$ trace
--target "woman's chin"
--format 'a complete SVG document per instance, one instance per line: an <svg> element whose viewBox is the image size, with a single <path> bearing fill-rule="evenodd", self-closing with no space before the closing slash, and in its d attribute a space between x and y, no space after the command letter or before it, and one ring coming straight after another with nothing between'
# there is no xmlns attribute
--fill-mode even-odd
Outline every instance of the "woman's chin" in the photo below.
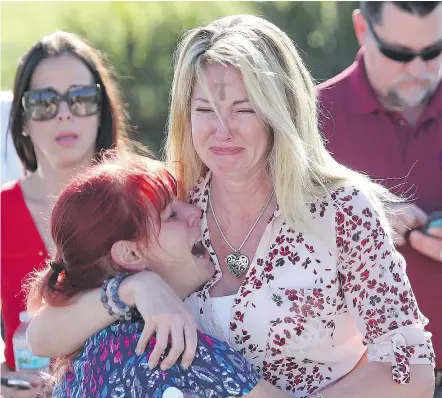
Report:
<svg viewBox="0 0 442 398"><path fill-rule="evenodd" d="M199 258L194 256L194 262L197 268L199 276L200 274L201 276L203 281L202 285L203 284L210 280L214 274L216 269L214 264L210 258L210 255L206 256L205 254L202 258Z"/></svg>

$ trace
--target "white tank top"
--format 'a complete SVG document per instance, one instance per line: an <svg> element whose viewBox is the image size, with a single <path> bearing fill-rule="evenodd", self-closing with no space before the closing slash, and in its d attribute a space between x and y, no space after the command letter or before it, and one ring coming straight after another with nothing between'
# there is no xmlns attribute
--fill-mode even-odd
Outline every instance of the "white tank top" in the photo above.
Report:
<svg viewBox="0 0 442 398"><path fill-rule="evenodd" d="M211 302L213 309L222 329L226 339L229 340L230 328L230 323L231 311L234 303L235 295L229 295L227 296L215 297L211 297Z"/></svg>

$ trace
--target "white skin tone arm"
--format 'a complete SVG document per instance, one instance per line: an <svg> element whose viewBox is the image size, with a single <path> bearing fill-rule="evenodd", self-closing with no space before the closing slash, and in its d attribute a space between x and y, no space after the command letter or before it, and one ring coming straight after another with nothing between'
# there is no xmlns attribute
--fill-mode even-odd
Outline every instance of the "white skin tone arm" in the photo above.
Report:
<svg viewBox="0 0 442 398"><path fill-rule="evenodd" d="M378 362L370 362L356 369L337 383L320 391L327 398L352 398L356 397L361 398L386 397L391 398L432 398L435 384L433 369L431 365L410 365L411 377L409 383L399 385L392 380L391 368L391 364ZM315 398L314 394L307 398Z"/></svg>
<svg viewBox="0 0 442 398"><path fill-rule="evenodd" d="M341 380L335 384L322 390L321 393L327 398L370 398L377 397L400 398L433 398L434 386L433 368L429 365L410 365L411 375L410 384L400 385L393 382L391 375L391 365L387 363L372 362L363 365L355 369ZM253 390L247 396L252 398L287 398L292 396L263 380L262 379ZM306 398L316 398L315 394Z"/></svg>
<svg viewBox="0 0 442 398"><path fill-rule="evenodd" d="M293 396L287 393L272 385L263 379L262 378L252 391L245 396L252 398L270 398L268 397L277 398L288 398ZM233 396L229 398L234 398Z"/></svg>
<svg viewBox="0 0 442 398"><path fill-rule="evenodd" d="M68 306L55 307L51 306L46 306L39 311L34 318L28 328L27 336L30 347L34 354L38 356L48 357L52 357L68 355L78 350L89 337L100 330L112 324L115 320L104 308L100 300L100 289L95 289L76 296L75 300Z"/></svg>
<svg viewBox="0 0 442 398"><path fill-rule="evenodd" d="M373 362L367 363L366 359L364 356L359 364L348 374L344 378L324 389L320 392L327 398L371 398L375 397L402 398L433 398L435 381L433 369L431 365L410 365L411 375L410 384L400 385L392 381L391 369L391 365L387 363ZM291 395L278 389L262 379L253 390L246 396L256 398L272 397L279 398L290 397ZM306 398L316 398L316 395L311 395Z"/></svg>
<svg viewBox="0 0 442 398"><path fill-rule="evenodd" d="M147 323L137 346L137 352L143 352L146 345L151 335L157 330L157 344L151 355L149 365L155 366L167 345L168 336L172 335L173 343L168 355L162 363L162 367L168 368L174 364L179 356L183 353L182 365L186 366L190 365L195 353L197 341L196 328L193 317L187 309L182 301L188 293L177 291L180 296L155 273L145 271L126 278L120 285L119 294L122 301L132 307L136 304L139 311ZM90 336L112 324L115 320L105 309L100 300L100 288L79 294L69 306L54 307L48 306L42 308L32 321L28 329L27 335L30 346L35 355L47 357L65 356L77 351Z"/></svg>

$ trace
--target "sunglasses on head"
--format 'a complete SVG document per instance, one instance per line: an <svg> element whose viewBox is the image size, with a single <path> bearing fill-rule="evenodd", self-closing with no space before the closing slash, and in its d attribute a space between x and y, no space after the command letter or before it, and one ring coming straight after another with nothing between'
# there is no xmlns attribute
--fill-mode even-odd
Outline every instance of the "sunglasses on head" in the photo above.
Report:
<svg viewBox="0 0 442 398"><path fill-rule="evenodd" d="M63 100L67 102L70 111L74 116L85 117L99 113L102 99L100 84L92 84L94 85L75 86L71 86L63 95L51 88L35 90L29 90L23 95L22 104L27 118L36 121L46 121L55 118L58 113L60 104Z"/></svg>
<svg viewBox="0 0 442 398"><path fill-rule="evenodd" d="M419 56L424 61L429 61L436 58L441 54L442 50L442 41L428 47L427 47L420 51L416 52L412 50L398 48L389 44L384 42L377 34L374 29L374 27L371 22L368 22L368 25L373 37L380 52L386 57L397 62L407 63L412 61L415 57Z"/></svg>

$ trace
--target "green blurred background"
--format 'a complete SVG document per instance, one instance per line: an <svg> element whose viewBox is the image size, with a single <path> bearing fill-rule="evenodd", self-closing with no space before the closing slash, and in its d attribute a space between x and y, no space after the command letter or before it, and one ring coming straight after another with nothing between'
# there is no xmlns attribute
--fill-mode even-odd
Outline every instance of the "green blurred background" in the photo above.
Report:
<svg viewBox="0 0 442 398"><path fill-rule="evenodd" d="M352 63L357 49L357 43L353 31L351 15L353 10L358 7L358 2L310 1L276 2L104 2L3 2L1 6L1 90L10 90L18 61L27 48L43 36L58 29L71 31L85 36L92 45L107 53L121 79L121 88L127 103L132 125L136 126L135 138L147 145L158 154L163 141L168 109L168 98L172 75L172 55L181 34L187 29L210 22L214 18L226 15L245 13L263 16L284 30L296 44L316 81L322 81L338 73Z"/></svg>

